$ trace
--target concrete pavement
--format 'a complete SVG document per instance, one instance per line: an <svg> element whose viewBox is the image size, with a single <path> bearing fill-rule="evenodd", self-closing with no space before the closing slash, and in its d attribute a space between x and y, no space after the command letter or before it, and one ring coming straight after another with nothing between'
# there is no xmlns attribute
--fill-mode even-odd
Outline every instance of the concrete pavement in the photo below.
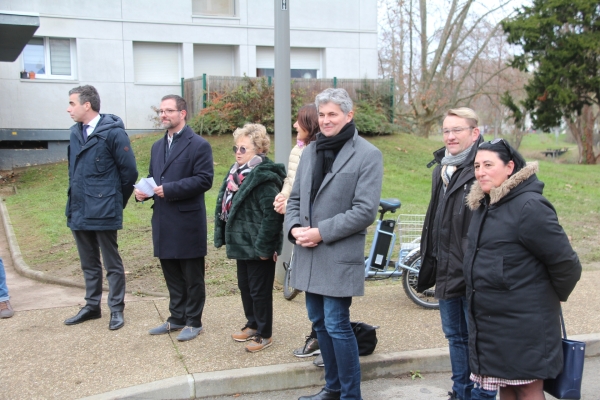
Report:
<svg viewBox="0 0 600 400"><path fill-rule="evenodd" d="M447 399L448 385L448 373L423 373L421 378L411 379L410 374L402 376L365 381L361 383L361 391L364 399L407 400L424 400ZM584 371L582 394L582 400L596 400L600 399L600 362L600 357L592 357L586 359ZM285 400L296 399L300 396L317 393L321 390L320 386L307 388L249 394L242 394L235 400ZM222 400L231 399L231 396L209 397L205 400ZM547 400L556 399L550 395L546 395Z"/></svg>
<svg viewBox="0 0 600 400"><path fill-rule="evenodd" d="M63 287L36 282L14 273L12 260L4 232L0 232L0 254L7 267L9 291L16 313L13 318L0 320L0 374L1 378L0 399L74 399L89 396L94 399L136 398L150 399L204 397L260 392L257 398L294 398L295 394L284 392L283 397L260 397L267 391L306 387L299 394L311 393L311 386L323 384L323 370L313 366L311 362L293 357L290 350L301 345L310 329L301 295L292 302L285 301L280 293L275 294L274 345L261 353L251 354L244 351L242 344L231 341L230 334L240 328L244 322L240 298L233 296L207 299L204 318L205 332L198 338L189 342L176 342L175 335L149 336L147 330L163 322L168 314L168 300L164 298L141 298L129 295L125 312L126 326L118 331L108 331L108 308L103 304L103 318L74 326L65 326L62 321L76 313L83 302L83 289ZM438 312L419 308L404 295L400 283L389 285L368 284L365 297L356 298L352 307L352 318L381 326L378 331L379 343L374 355L361 358L365 388L372 379L390 378L390 386L412 386L393 379L406 376L411 371L420 370L428 383L434 372L449 370L446 342L442 335ZM600 271L586 271L580 283L564 309L570 335L591 334L581 338L589 341L587 355L600 353L600 327L600 304L597 300L600 281ZM436 385L418 386L418 393L437 398L447 392L451 385L449 373L439 375ZM419 398L407 391L402 397L374 392L365 392L364 398ZM586 387L592 378L583 382Z"/></svg>

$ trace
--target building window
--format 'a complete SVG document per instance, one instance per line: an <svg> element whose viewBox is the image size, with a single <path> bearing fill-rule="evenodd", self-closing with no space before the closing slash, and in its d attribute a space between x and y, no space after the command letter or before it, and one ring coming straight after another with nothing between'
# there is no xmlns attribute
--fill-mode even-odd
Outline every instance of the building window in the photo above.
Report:
<svg viewBox="0 0 600 400"><path fill-rule="evenodd" d="M322 49L318 48L296 48L292 47L290 50L290 60L291 78L302 78L306 79L323 78L322 71ZM274 76L274 47L256 46L256 72L258 77L265 76Z"/></svg>
<svg viewBox="0 0 600 400"><path fill-rule="evenodd" d="M235 17L236 13L235 4L236 0L192 0L192 13L195 15L224 16L231 17Z"/></svg>
<svg viewBox="0 0 600 400"><path fill-rule="evenodd" d="M181 78L180 55L181 44L173 43L133 42L134 79L136 83L167 84L179 84Z"/></svg>
<svg viewBox="0 0 600 400"><path fill-rule="evenodd" d="M302 78L307 79L312 79L317 78L317 69L291 69L291 78L294 79ZM257 68L257 77L274 77L274 68Z"/></svg>
<svg viewBox="0 0 600 400"><path fill-rule="evenodd" d="M35 72L36 78L57 79L75 79L75 59L75 40L66 38L35 37L31 39L24 49L22 54L23 64L23 69L28 72Z"/></svg>

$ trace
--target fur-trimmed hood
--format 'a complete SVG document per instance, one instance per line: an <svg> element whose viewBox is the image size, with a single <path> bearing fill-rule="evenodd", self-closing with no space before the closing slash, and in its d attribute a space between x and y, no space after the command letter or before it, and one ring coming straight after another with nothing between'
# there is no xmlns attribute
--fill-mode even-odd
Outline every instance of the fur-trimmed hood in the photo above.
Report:
<svg viewBox="0 0 600 400"><path fill-rule="evenodd" d="M526 166L502 183L499 187L491 189L489 196L490 198L490 205L497 203L503 198L512 190L538 172L539 168L538 162L528 162ZM475 181L466 199L467 206L472 210L475 210L481 206L481 201L486 195L483 191L478 181Z"/></svg>

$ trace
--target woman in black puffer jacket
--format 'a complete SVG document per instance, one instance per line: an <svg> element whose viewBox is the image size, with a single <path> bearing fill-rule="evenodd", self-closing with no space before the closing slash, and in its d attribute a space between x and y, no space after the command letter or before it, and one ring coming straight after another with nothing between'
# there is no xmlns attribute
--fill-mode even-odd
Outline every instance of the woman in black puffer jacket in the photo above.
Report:
<svg viewBox="0 0 600 400"><path fill-rule="evenodd" d="M474 163L476 181L466 200L473 213L468 235L468 248L464 260L464 272L467 288L467 301L469 305L469 343L471 379L486 390L500 390L500 399L543 399L543 379L556 377L562 370L561 330L559 318L560 302L566 301L581 276L581 264L558 220L554 208L542 194L544 184L535 175L538 169L537 163L525 163L521 155L502 139L480 144Z"/></svg>

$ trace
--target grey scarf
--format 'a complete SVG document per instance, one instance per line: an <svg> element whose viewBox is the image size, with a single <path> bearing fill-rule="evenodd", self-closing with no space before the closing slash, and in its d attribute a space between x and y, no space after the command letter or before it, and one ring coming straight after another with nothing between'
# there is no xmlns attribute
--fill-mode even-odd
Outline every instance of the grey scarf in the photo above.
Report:
<svg viewBox="0 0 600 400"><path fill-rule="evenodd" d="M462 152L454 156L450 154L447 149L444 157L441 162L442 167L441 172L441 176L444 183L444 192L455 170L459 166L465 161L469 154L471 150L472 146L471 146Z"/></svg>

